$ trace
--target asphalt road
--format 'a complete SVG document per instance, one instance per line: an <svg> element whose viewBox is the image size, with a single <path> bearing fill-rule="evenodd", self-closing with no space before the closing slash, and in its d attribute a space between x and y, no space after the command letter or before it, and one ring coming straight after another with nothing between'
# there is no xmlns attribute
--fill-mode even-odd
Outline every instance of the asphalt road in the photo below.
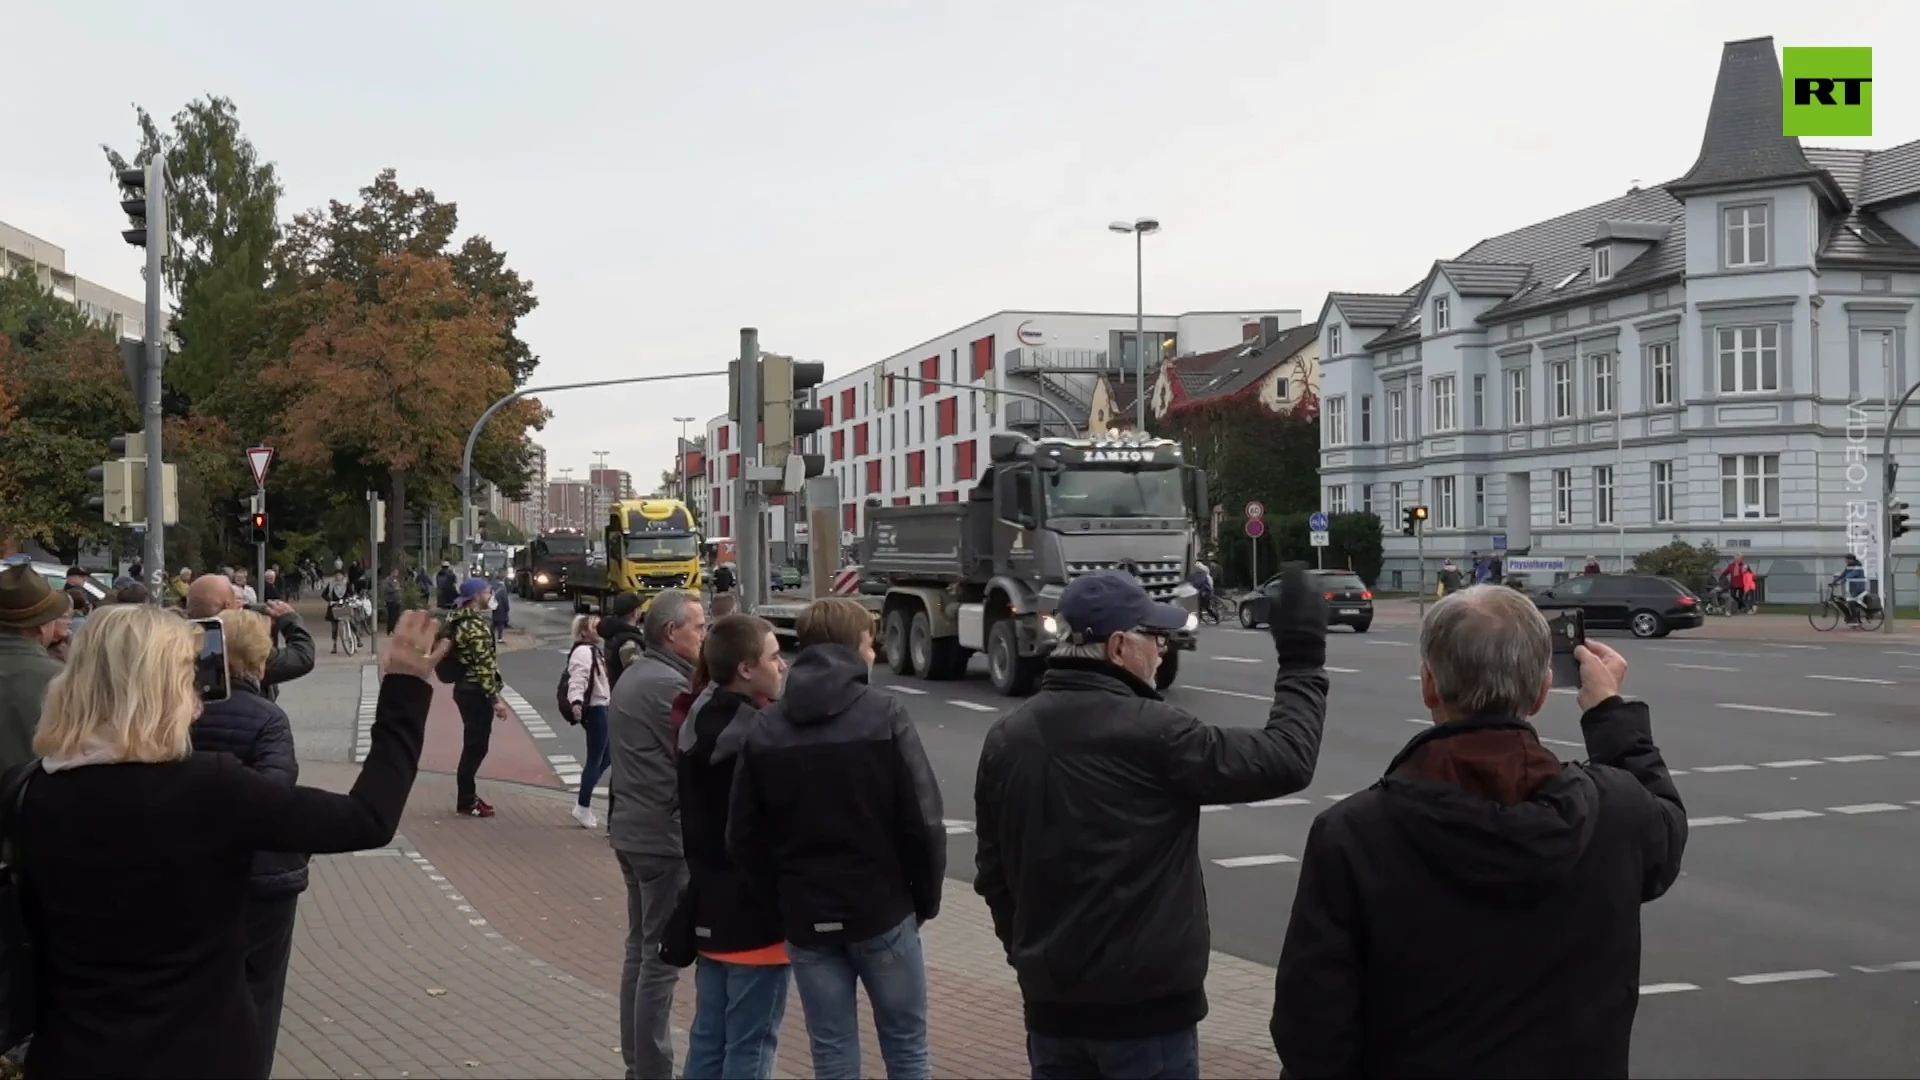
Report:
<svg viewBox="0 0 1920 1080"><path fill-rule="evenodd" d="M1634 1076L1897 1077L1920 1074L1920 851L1920 643L1837 636L1822 643L1711 640L1679 634L1662 641L1615 641L1630 662L1629 691L1652 704L1657 741L1675 773L1693 825L1682 878L1667 896L1644 909L1643 996L1632 1061ZM1315 780L1306 792L1262 805L1210 808L1201 825L1214 948L1267 965L1279 956L1306 829L1318 809L1374 782L1395 753L1426 723L1417 696L1414 627L1381 623L1365 636L1336 630L1330 643L1331 711ZM952 877L971 879L972 778L984 733L1010 703L990 690L978 661L968 681L945 684L896 679L882 669L873 681L907 697L946 798ZM1216 725L1264 724L1274 666L1266 633L1207 628L1168 698ZM554 717L551 691L566 635L563 607L525 603L514 614L543 644L501 657L506 677L555 731L553 756L578 759L585 752L581 735ZM1569 695L1555 694L1536 723L1548 746L1569 760L1583 757L1576 709Z"/></svg>

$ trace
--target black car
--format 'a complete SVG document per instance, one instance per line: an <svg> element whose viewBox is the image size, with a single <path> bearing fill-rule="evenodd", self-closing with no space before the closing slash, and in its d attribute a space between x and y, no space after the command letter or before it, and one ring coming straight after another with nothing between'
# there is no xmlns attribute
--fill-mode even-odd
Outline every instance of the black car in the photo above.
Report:
<svg viewBox="0 0 1920 1080"><path fill-rule="evenodd" d="M1705 621L1698 598L1688 588L1671 579L1652 575L1593 574L1574 577L1529 594L1543 613L1574 609L1582 611L1587 629L1626 629L1639 638L1666 637L1672 630L1699 628Z"/></svg>
<svg viewBox="0 0 1920 1080"><path fill-rule="evenodd" d="M1329 625L1350 627L1361 634L1369 630L1374 614L1372 593L1355 573L1345 570L1308 570L1308 578L1323 591L1329 610ZM1241 627L1255 629L1269 622L1269 606L1280 590L1280 576L1275 576L1239 601L1238 614Z"/></svg>

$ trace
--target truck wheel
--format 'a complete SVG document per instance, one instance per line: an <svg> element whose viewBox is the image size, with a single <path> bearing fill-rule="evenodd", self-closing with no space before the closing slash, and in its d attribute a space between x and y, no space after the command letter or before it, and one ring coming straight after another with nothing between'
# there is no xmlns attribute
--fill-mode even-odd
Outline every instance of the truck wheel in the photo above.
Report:
<svg viewBox="0 0 1920 1080"><path fill-rule="evenodd" d="M915 668L925 677L931 680L950 680L962 677L965 672L968 654L955 637L936 637L932 635L930 618L924 610L914 614L909 635L909 649Z"/></svg>
<svg viewBox="0 0 1920 1080"><path fill-rule="evenodd" d="M897 675L912 676L915 670L913 660L908 651L908 631L905 608L896 607L886 613L883 622L883 646L890 669Z"/></svg>
<svg viewBox="0 0 1920 1080"><path fill-rule="evenodd" d="M988 636L988 661L990 680L997 691L1006 696L1024 696L1032 692L1043 667L1036 658L1024 658L1019 655L1015 627L1012 618L1001 618L991 626Z"/></svg>
<svg viewBox="0 0 1920 1080"><path fill-rule="evenodd" d="M1175 681L1178 673L1180 652L1176 651L1168 651L1163 657L1155 675L1155 688L1163 692L1171 687Z"/></svg>

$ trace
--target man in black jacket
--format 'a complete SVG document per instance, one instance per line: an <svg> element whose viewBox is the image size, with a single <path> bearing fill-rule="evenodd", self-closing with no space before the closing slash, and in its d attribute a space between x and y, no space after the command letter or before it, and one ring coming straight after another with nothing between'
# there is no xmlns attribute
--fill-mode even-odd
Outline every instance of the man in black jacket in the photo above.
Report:
<svg viewBox="0 0 1920 1080"><path fill-rule="evenodd" d="M926 978L918 928L938 913L947 853L940 792L913 724L897 698L868 686L873 657L872 616L862 604L845 597L811 602L796 622L799 652L787 676L783 697L756 716L736 765L727 832L727 849L761 896L779 910L808 1029L815 1076L861 1076L855 983L864 985L875 1016L876 1035L890 1080L928 1078Z"/></svg>
<svg viewBox="0 0 1920 1080"><path fill-rule="evenodd" d="M1664 894L1677 878L1687 832L1686 811L1652 737L1648 707L1619 695L1627 664L1616 651L1594 640L1579 648L1581 724L1590 762L1564 764L1543 746L1528 720L1549 700L1552 648L1548 626L1527 595L1484 584L1450 594L1431 609L1421 630L1421 692L1434 724L1402 749L1378 783L1321 814L1310 829L1278 972L1272 1031L1285 1076L1625 1077L1640 981L1640 905Z"/></svg>
<svg viewBox="0 0 1920 1080"><path fill-rule="evenodd" d="M1268 722L1263 729L1210 726L1163 700L1152 684L1170 632L1188 626L1188 612L1153 599L1133 576L1109 570L1076 578L1061 595L1056 612L1069 637L1051 656L1038 693L988 730L976 783L976 889L985 899L1021 988L1034 1078L1191 1078L1199 1076L1197 1023L1209 1012L1204 986L1211 947L1197 837L1201 806L1255 801L1299 792L1312 780L1324 723L1326 606L1297 565L1288 571L1270 619L1279 665Z"/></svg>
<svg viewBox="0 0 1920 1080"><path fill-rule="evenodd" d="M597 631L602 640L608 683L610 687L616 685L622 673L646 651L644 635L640 625L642 601L637 593L623 592L614 596L609 602L607 615L600 620Z"/></svg>
<svg viewBox="0 0 1920 1080"><path fill-rule="evenodd" d="M204 574L195 579L188 589L186 610L189 617L198 619L218 617L222 611L244 609L260 612L271 620L273 639L279 642L268 657L260 686L261 693L269 701L277 700L278 686L305 676L312 671L315 663L314 641L295 609L285 601L271 601L263 605L245 605L230 579L218 574Z"/></svg>

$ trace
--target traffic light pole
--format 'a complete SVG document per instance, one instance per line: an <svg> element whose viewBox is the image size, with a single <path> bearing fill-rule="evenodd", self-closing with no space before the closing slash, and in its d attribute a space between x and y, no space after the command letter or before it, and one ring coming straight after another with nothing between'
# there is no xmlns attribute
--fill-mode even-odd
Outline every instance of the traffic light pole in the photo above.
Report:
<svg viewBox="0 0 1920 1080"><path fill-rule="evenodd" d="M753 475L760 463L763 453L759 436L759 420L762 410L760 379L761 370L758 328L741 328L737 381L739 412L736 428L742 459L740 474L734 479L734 529L741 611L750 613L766 601L765 528L761 511L762 499L760 483Z"/></svg>
<svg viewBox="0 0 1920 1080"><path fill-rule="evenodd" d="M1881 502L1880 553L1884 614L1882 633L1894 634L1896 621L1895 580L1892 563L1892 519L1895 496L1896 466L1892 453L1892 441L1898 418L1920 389L1920 381L1907 389L1896 405L1885 415L1882 452L1883 470L1883 498Z"/></svg>
<svg viewBox="0 0 1920 1080"><path fill-rule="evenodd" d="M1420 620L1424 620L1425 594L1424 519L1417 519L1415 525L1417 573L1416 577L1417 613Z"/></svg>
<svg viewBox="0 0 1920 1080"><path fill-rule="evenodd" d="M497 400L483 412L470 431L465 443L460 478L460 495L463 566L471 566L477 553L472 504L473 473L472 462L478 438L488 422L499 410L517 400L532 395L558 392L578 389L713 377L725 378L729 372L722 370L644 376L537 387L529 387L517 390ZM391 512L404 516L407 508L395 507Z"/></svg>
<svg viewBox="0 0 1920 1080"><path fill-rule="evenodd" d="M265 588L267 543L264 533L256 539L256 566L254 578L254 584L257 594L263 593ZM266 513L266 491L263 484L258 488L254 501L254 511L257 515Z"/></svg>
<svg viewBox="0 0 1920 1080"><path fill-rule="evenodd" d="M145 189L147 234L145 283L143 396L142 401L146 482L144 514L146 519L143 558L148 576L152 603L159 604L165 594L165 508L162 391L165 319L163 265L169 242L164 159L158 155L149 161Z"/></svg>

